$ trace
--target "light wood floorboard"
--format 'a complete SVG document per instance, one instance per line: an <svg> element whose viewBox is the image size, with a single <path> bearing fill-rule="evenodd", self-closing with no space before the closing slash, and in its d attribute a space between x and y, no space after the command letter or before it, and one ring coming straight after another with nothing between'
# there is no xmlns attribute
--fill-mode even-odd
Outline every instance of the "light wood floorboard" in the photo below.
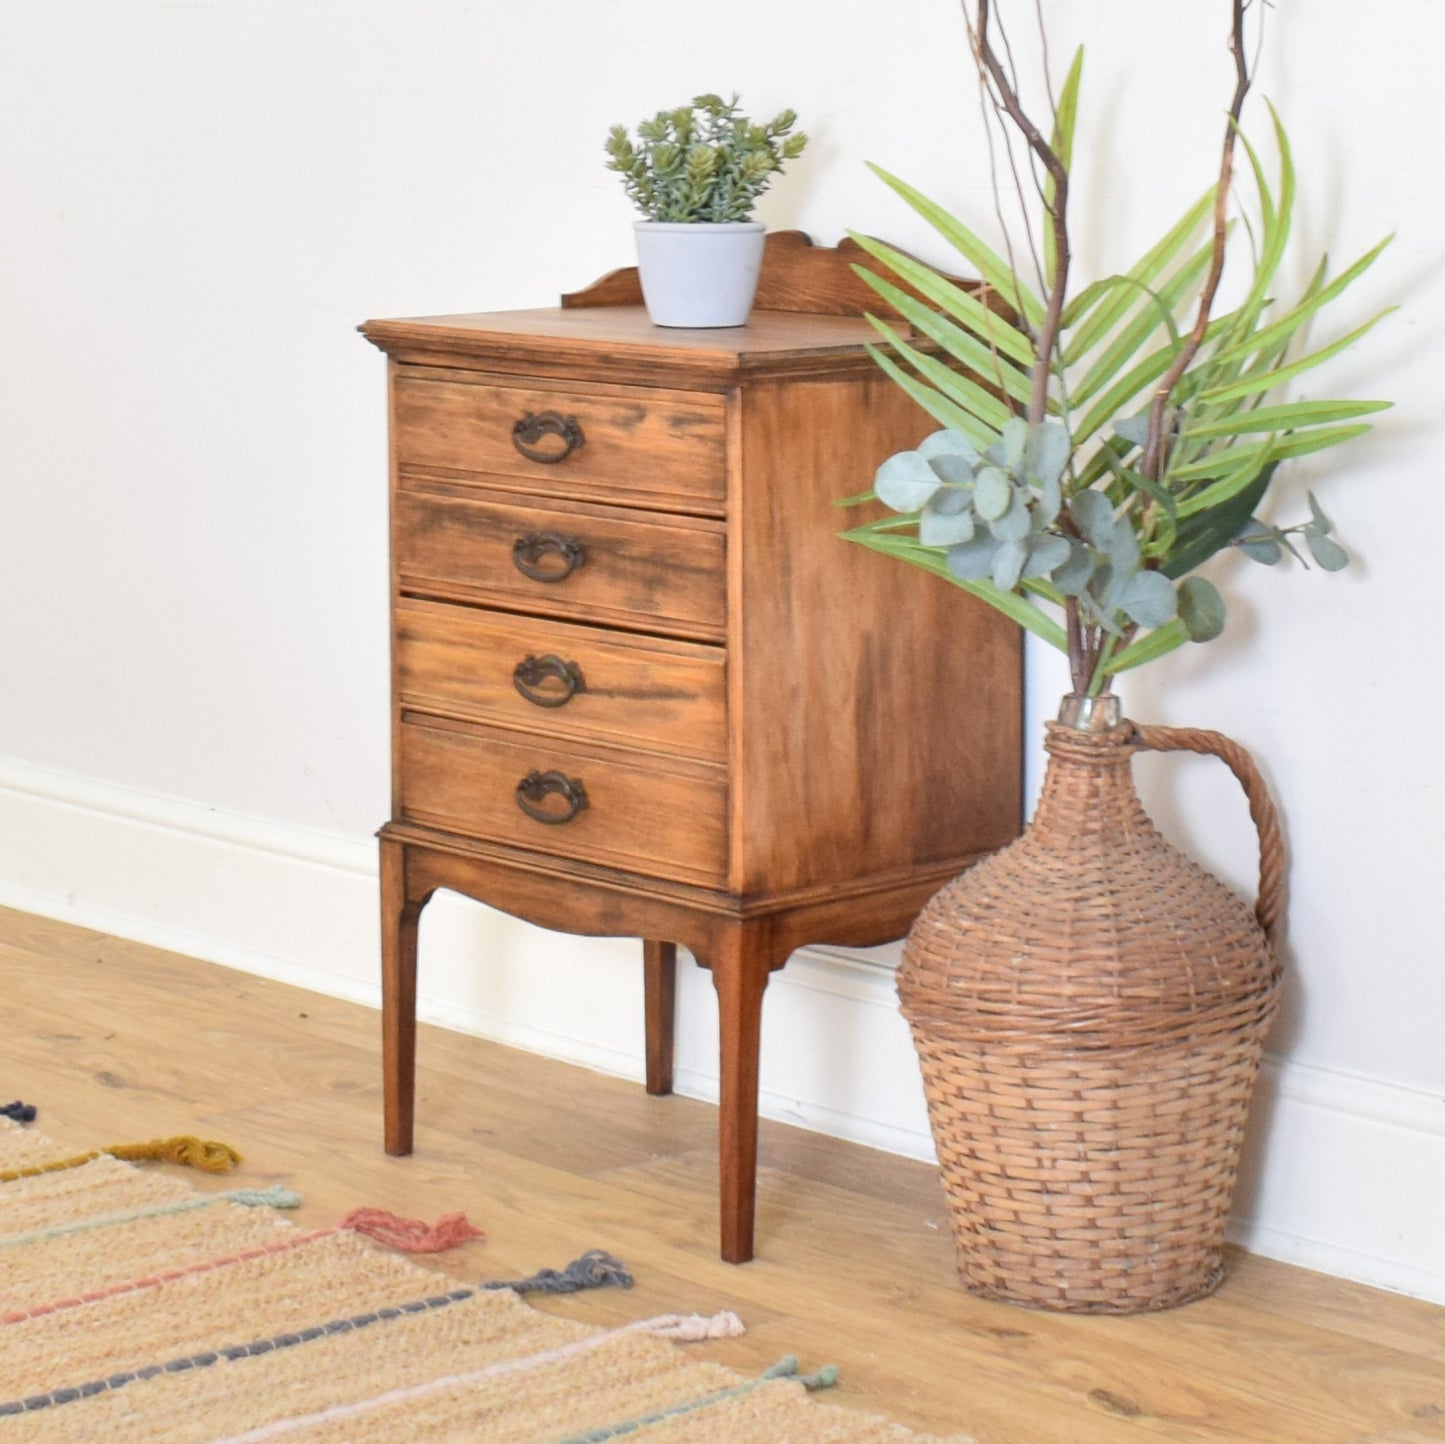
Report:
<svg viewBox="0 0 1445 1444"><path fill-rule="evenodd" d="M1237 1253L1218 1295L1174 1313L1131 1319L1063 1318L980 1301L957 1285L943 1199L934 1168L768 1122L762 1128L757 1260L737 1268L716 1258L714 1108L694 1100L649 1098L640 1086L429 1027L420 1036L417 1151L410 1159L387 1159L380 1147L379 1024L370 1010L86 930L0 909L0 1102L19 1096L41 1108L37 1128L82 1147L189 1132L229 1141L246 1155L242 1176L253 1184L288 1183L306 1197L296 1221L317 1227L364 1203L419 1216L464 1209L489 1236L436 1264L468 1280L519 1276L602 1246L627 1261L638 1281L632 1292L599 1291L539 1305L605 1325L663 1312L734 1308L750 1328L745 1339L705 1346L721 1362L756 1371L792 1351L809 1367L832 1361L842 1373L831 1400L935 1432L966 1431L985 1444L1115 1444L1119 1441L1255 1441L1259 1444L1411 1444L1445 1440L1445 1309ZM235 1175L200 1187L235 1186Z"/></svg>

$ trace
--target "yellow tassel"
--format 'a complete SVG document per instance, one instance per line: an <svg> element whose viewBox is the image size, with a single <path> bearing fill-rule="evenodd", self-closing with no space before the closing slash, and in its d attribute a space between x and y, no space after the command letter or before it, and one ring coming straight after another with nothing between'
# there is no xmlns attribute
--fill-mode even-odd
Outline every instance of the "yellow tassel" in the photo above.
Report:
<svg viewBox="0 0 1445 1444"><path fill-rule="evenodd" d="M156 1161L172 1163L214 1173L227 1172L241 1161L240 1155L226 1144L185 1135L137 1144L115 1145L102 1150L111 1156L127 1161Z"/></svg>
<svg viewBox="0 0 1445 1444"><path fill-rule="evenodd" d="M173 1163L215 1173L225 1172L241 1162L241 1156L226 1144L187 1136L134 1144L121 1144L41 1164L24 1166L0 1171L0 1183L26 1178L83 1166L104 1154L125 1161L157 1161Z"/></svg>

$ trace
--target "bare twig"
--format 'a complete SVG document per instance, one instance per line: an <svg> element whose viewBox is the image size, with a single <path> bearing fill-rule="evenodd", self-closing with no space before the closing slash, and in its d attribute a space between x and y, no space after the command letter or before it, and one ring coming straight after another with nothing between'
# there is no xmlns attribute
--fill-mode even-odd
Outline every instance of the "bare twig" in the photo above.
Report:
<svg viewBox="0 0 1445 1444"><path fill-rule="evenodd" d="M1046 202L1055 243L1055 274L1048 278L1048 296L1043 323L1036 342L1036 361L1028 413L1031 426L1045 419L1052 356L1059 339L1071 253L1067 222L1069 176L1067 167L1023 108L1018 92L992 45L989 34L990 0L977 0L973 36L976 64L992 84L999 105L1017 128L1053 183L1053 194Z"/></svg>
<svg viewBox="0 0 1445 1444"><path fill-rule="evenodd" d="M1054 94L1052 80L1052 70L1047 29L1043 13L1043 0L1035 0L1035 10L1040 46L1043 75L1051 112L1056 124L1058 117L1058 105Z"/></svg>
<svg viewBox="0 0 1445 1444"><path fill-rule="evenodd" d="M1225 132L1214 210L1214 228L1211 266L1202 289L1195 324L1155 392L1151 402L1147 438L1139 470L1148 480L1158 480L1167 461L1166 434L1166 412L1173 391L1203 344L1224 267L1228 222L1229 196L1238 123L1251 80L1244 40L1244 16L1248 0L1234 0L1230 48L1235 62L1236 82Z"/></svg>
<svg viewBox="0 0 1445 1444"><path fill-rule="evenodd" d="M980 66L979 102L983 118L985 142L988 150L991 188L995 212L1009 270L1017 278L1020 266L1014 252L1013 231L1004 215L1000 182L997 146L1001 142L1021 208L1025 205L1022 186L1007 129L1000 124L998 142L995 138L994 126L998 119L998 107L993 93ZM1032 342L1036 340L1031 322L1017 307L1014 323ZM970 17L965 11L965 24L971 48L976 56L975 33ZM1041 274L1039 259L1030 234L1026 232L1030 253L1035 269Z"/></svg>

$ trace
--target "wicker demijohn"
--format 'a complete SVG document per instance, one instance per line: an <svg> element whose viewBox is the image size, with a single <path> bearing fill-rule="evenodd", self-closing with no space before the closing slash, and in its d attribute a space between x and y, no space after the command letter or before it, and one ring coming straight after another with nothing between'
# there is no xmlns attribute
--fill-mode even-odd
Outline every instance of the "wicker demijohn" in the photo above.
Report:
<svg viewBox="0 0 1445 1444"><path fill-rule="evenodd" d="M920 915L907 940L899 980L900 998L920 1056L931 1123L950 1207L961 1279L973 1292L1025 1305L1072 1312L1131 1313L1179 1305L1213 1291L1222 1277L1223 1232L1236 1177L1246 1112L1279 989L1278 936L1283 910L1283 852L1275 810L1247 753L1220 734L1118 723L1116 713L1095 730L1049 723L1049 768L1036 816L1020 840L945 885ZM1261 841L1261 895L1255 909L1165 842L1145 814L1134 790L1130 758L1145 749L1203 751L1223 758L1245 788Z"/></svg>

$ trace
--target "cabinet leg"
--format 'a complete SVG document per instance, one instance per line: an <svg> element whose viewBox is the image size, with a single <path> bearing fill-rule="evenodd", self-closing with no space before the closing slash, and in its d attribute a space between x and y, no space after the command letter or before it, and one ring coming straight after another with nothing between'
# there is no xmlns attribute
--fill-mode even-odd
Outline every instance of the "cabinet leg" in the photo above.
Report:
<svg viewBox="0 0 1445 1444"><path fill-rule="evenodd" d="M420 913L427 899L412 901L406 897L405 850L401 844L385 839L381 840L380 891L382 946L382 1024L385 1151L393 1155L408 1155L413 1149L416 1013L417 945Z"/></svg>
<svg viewBox="0 0 1445 1444"><path fill-rule="evenodd" d="M762 934L745 926L722 930L709 963L718 998L720 1031L720 1089L719 1144L721 1258L730 1263L743 1263L753 1258L757 1155L757 1115L761 1009L771 965Z"/></svg>
<svg viewBox="0 0 1445 1444"><path fill-rule="evenodd" d="M671 943L644 939L646 1091L655 1096L669 1095L673 1089L676 968L676 946Z"/></svg>

